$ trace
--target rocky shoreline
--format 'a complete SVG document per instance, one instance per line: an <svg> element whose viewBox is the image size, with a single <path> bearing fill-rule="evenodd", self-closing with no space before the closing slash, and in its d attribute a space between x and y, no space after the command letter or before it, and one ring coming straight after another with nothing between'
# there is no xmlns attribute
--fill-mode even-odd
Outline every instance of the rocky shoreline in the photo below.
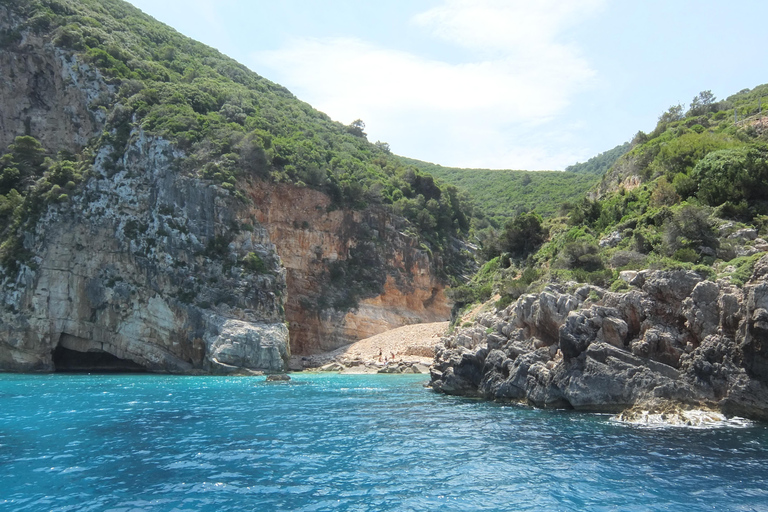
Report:
<svg viewBox="0 0 768 512"><path fill-rule="evenodd" d="M651 414L672 404L686 410L696 408L753 419L768 420L768 255L757 263L751 279L741 288L724 279L713 283L692 271L642 271L625 275L633 289L617 294L592 286L549 285L539 294L524 295L507 308L479 315L471 327L461 328L442 340L432 365L430 386L437 392L505 401L524 401L537 407L564 408L598 412L619 413L639 404L654 404L646 411Z"/></svg>

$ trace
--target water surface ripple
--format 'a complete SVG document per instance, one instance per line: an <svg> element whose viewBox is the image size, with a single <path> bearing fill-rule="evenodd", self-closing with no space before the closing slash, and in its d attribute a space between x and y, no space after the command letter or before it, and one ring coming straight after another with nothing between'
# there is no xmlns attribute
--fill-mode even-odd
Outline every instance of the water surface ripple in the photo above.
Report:
<svg viewBox="0 0 768 512"><path fill-rule="evenodd" d="M437 395L423 388L424 376L299 375L288 383L265 383L263 378L136 375L0 375L0 511L216 511L253 510L338 511L683 510L768 511L768 429L764 424L740 428L687 429L683 428L650 429L619 425L603 415L538 410Z"/></svg>

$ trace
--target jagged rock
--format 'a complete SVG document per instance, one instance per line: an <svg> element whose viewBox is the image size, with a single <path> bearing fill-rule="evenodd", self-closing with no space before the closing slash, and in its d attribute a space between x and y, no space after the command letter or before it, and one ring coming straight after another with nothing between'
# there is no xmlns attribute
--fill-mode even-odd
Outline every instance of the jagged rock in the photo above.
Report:
<svg viewBox="0 0 768 512"><path fill-rule="evenodd" d="M733 239L745 241L749 240L753 240L757 239L758 234L756 229L752 228L746 228L735 231L727 236L728 239Z"/></svg>
<svg viewBox="0 0 768 512"><path fill-rule="evenodd" d="M688 323L687 325L691 333L700 340L711 334L716 333L719 325L720 317L719 305L720 291L717 285L710 281L702 281L695 286L690 297L683 300L684 314Z"/></svg>
<svg viewBox="0 0 768 512"><path fill-rule="evenodd" d="M186 372L199 369L230 372L232 367L281 371L286 367L289 348L283 313L285 273L263 228L231 234L232 241L223 260L206 254L206 246L220 233L228 233L231 225L238 222L237 212L228 193L191 177L180 176L174 169L179 153L165 141L134 130L117 172L108 171L109 146L98 154L94 166L96 176L86 183L84 192L67 203L50 206L25 243L35 256L34 267L24 267L17 275L7 274L0 286L0 369L18 371L53 371L57 349L83 353L100 351L152 371ZM251 252L258 252L269 268L262 274L227 268Z"/></svg>
<svg viewBox="0 0 768 512"><path fill-rule="evenodd" d="M631 283L633 280L637 278L639 272L631 270L626 270L628 271L621 271L619 274L619 278L623 281L627 283Z"/></svg>
<svg viewBox="0 0 768 512"><path fill-rule="evenodd" d="M510 306L516 327L523 329L527 337L537 337L550 344L557 342L559 326L572 310L577 308L582 302L578 297L559 293L553 290L546 290L538 295L527 295L522 297L514 304Z"/></svg>
<svg viewBox="0 0 768 512"><path fill-rule="evenodd" d="M525 400L539 407L563 407L594 411L617 412L637 404L664 401L692 407L713 407L725 413L760 419L768 418L768 345L768 256L757 263L752 278L743 290L724 282L713 283L690 271L642 271L630 278L634 281L642 275L642 289L621 293L604 292L600 304L579 301L589 292L580 289L572 298L576 305L554 290L548 289L537 295L527 295L494 316L503 336L493 333L487 336L484 344L474 345L472 350L460 347L448 336L431 369L431 387L446 393L504 400ZM554 344L538 336L550 333L556 324L559 336Z"/></svg>
<svg viewBox="0 0 768 512"><path fill-rule="evenodd" d="M619 348L623 348L625 344L625 340L628 333L628 327L626 322L620 318L608 317L603 320L602 325L602 338L608 343Z"/></svg>

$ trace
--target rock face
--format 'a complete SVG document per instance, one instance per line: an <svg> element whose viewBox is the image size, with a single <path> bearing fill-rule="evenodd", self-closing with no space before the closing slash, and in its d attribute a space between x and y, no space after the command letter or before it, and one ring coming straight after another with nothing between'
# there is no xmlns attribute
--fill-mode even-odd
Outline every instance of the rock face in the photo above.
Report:
<svg viewBox="0 0 768 512"><path fill-rule="evenodd" d="M669 401L694 406L714 407L727 414L768 420L768 322L768 255L758 262L751 280L741 289L724 282L713 283L690 271L642 271L632 281L638 288L621 294L585 286L571 295L552 285L537 295L527 295L503 310L481 316L476 324L443 339L431 370L431 387L439 392L504 400L523 400L540 407L572 408L591 411L618 412L636 404ZM600 301L586 300L595 291Z"/></svg>
<svg viewBox="0 0 768 512"><path fill-rule="evenodd" d="M32 135L45 142L44 146L54 151L65 150L76 152L86 145L91 138L100 135L106 116L106 110L98 107L107 101L114 92L113 87L106 84L97 70L31 33L24 31L20 45L10 45L0 52L0 148L5 148L19 135ZM6 8L0 6L0 29L12 30L13 22Z"/></svg>
<svg viewBox="0 0 768 512"><path fill-rule="evenodd" d="M174 165L180 156L168 142L134 132L123 157L114 166L110 147L105 147L96 158L92 176L81 193L68 202L50 206L23 244L34 255L17 273L7 272L0 291L0 369L18 371L50 371L56 368L56 354L64 349L81 353L103 352L151 371L184 372L194 371L227 372L242 368L283 371L290 357L287 328L284 324L285 272L264 228L232 229L241 225L242 208L220 187L178 174ZM255 253L267 266L263 273L251 272L243 262Z"/></svg>
<svg viewBox="0 0 768 512"><path fill-rule="evenodd" d="M288 298L286 304L286 318L290 326L292 351L301 354L324 352L406 324L442 321L450 317L450 306L444 294L445 285L437 276L435 263L419 245L416 239L404 233L404 221L381 209L358 211L332 209L330 198L322 193L293 185L258 182L247 191L253 201L252 215L261 224L265 226L287 270ZM350 304L350 292L358 299Z"/></svg>
<svg viewBox="0 0 768 512"><path fill-rule="evenodd" d="M328 196L304 187L257 182L238 185L248 198L237 198L222 187L195 177L195 169L180 171L185 155L168 142L134 128L126 141L112 129L110 140L120 140L120 147L99 144L97 139L120 114L120 105L115 105L116 91L94 67L28 31L21 32L19 41L0 50L0 152L21 134L35 136L49 153L94 151L97 155L81 189L70 191L68 201L47 205L32 228L21 235L25 254L19 268L0 268L0 371L49 371L66 366L82 369L90 359L94 367L175 372L228 372L243 369L285 370L291 351L310 353L328 350L403 324L447 320L451 311L436 273L441 263L404 232L405 222L383 209L361 211L333 210ZM12 34L16 23L7 7L0 6L0 33Z"/></svg>

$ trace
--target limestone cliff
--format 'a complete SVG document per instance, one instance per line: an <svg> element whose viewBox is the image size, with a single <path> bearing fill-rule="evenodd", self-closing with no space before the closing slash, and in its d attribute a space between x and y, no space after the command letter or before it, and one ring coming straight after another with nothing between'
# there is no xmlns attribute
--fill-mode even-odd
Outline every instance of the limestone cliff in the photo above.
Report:
<svg viewBox="0 0 768 512"><path fill-rule="evenodd" d="M284 324L285 273L264 228L238 229L237 202L219 187L177 174L174 163L181 156L169 143L136 132L114 171L111 147L105 147L98 153L92 176L81 193L68 202L48 207L34 231L25 235L24 245L34 256L16 273L7 270L0 293L3 309L0 315L0 369L22 371L53 371L56 351L102 352L152 371L188 372L196 369L215 372L228 371L238 367L283 371L289 356L287 329ZM262 273L249 271L244 262L249 255L257 255L267 266Z"/></svg>
<svg viewBox="0 0 768 512"><path fill-rule="evenodd" d="M7 46L0 53L0 148L6 148L17 135L33 135L52 151L65 150L76 152L83 148L91 138L101 135L107 112L104 106L114 92L114 87L107 84L95 68L77 59L69 52L63 51L42 37L29 32L24 32L18 45ZM0 6L0 30L5 29L13 24L10 13Z"/></svg>
<svg viewBox="0 0 768 512"><path fill-rule="evenodd" d="M328 195L303 186L271 183L268 173L259 180L241 171L238 185L207 179L188 150L146 131L121 94L121 79L106 78L79 53L55 43L64 31L16 30L20 23L7 5L0 8L0 153L20 135L33 135L51 156L64 149L88 165L82 183L72 185L61 200L46 200L13 236L19 241L18 262L0 269L0 371L51 371L57 368L95 368L185 372L228 372L243 368L282 371L291 352L308 353L331 349L406 323L446 320L450 313L439 274L441 263L410 232L408 223L380 205L363 210L335 209Z"/></svg>
<svg viewBox="0 0 768 512"><path fill-rule="evenodd" d="M478 323L443 340L432 369L432 388L445 393L476 396L504 400L525 400L537 406L615 412L637 404L665 400L687 405L715 407L728 414L768 420L768 312L768 256L758 262L751 280L742 289L725 281L711 282L690 271L644 271L630 277L634 289L624 293L612 293L587 285L570 293L555 284L536 295L525 295L507 308L479 316Z"/></svg>
<svg viewBox="0 0 768 512"><path fill-rule="evenodd" d="M331 200L327 195L307 188L284 184L269 184L259 182L246 189L253 200L252 215L267 229L286 268L288 293L286 318L290 326L292 351L305 354L327 351L405 324L447 320L450 316L450 306L444 294L445 285L437 276L436 263L415 238L404 233L405 222L380 207L361 211L331 209Z"/></svg>

